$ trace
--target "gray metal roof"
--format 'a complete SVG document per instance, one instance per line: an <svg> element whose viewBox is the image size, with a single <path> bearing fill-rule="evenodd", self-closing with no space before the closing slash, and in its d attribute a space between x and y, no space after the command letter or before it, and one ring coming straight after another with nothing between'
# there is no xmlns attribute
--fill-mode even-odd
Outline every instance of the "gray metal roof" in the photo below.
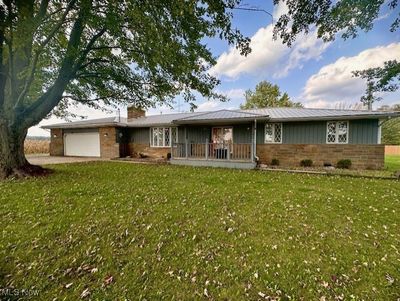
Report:
<svg viewBox="0 0 400 301"><path fill-rule="evenodd" d="M200 113L182 118L177 119L172 122L180 124L186 124L202 122L217 121L235 121L261 119L267 119L268 115L266 114L260 114L257 112L250 112L238 110L218 110L220 111L208 112Z"/></svg>
<svg viewBox="0 0 400 301"><path fill-rule="evenodd" d="M105 118L93 119L76 121L72 122L54 124L42 126L43 129L62 128L96 128L102 126L111 126L126 127L127 125L126 120L127 122L126 118L120 117L107 117Z"/></svg>
<svg viewBox="0 0 400 301"><path fill-rule="evenodd" d="M145 127L149 126L168 125L172 124L173 121L180 118L183 118L200 114L202 114L198 112L196 113L176 113L170 114L150 115L145 117L141 117L133 119L128 119L127 124L127 126L132 127Z"/></svg>
<svg viewBox="0 0 400 301"><path fill-rule="evenodd" d="M299 108L266 108L264 109L258 109L244 110L245 112L249 112L268 115L271 121L290 121L313 120L344 119L352 119L375 118L383 118L391 116L400 116L400 112L392 112L360 110L349 110L327 109Z"/></svg>
<svg viewBox="0 0 400 301"><path fill-rule="evenodd" d="M207 122L238 122L247 120L262 119L267 119L271 121L295 121L320 120L359 119L396 117L400 116L400 112L375 111L359 110L316 109L302 108L267 108L263 109L239 110L222 110L211 112L204 112L182 113L153 115L132 119L120 118L120 122L116 117L111 117L91 120L87 120L49 125L41 127L46 129L57 128L91 128L103 126L138 127L161 126L175 124L185 124Z"/></svg>

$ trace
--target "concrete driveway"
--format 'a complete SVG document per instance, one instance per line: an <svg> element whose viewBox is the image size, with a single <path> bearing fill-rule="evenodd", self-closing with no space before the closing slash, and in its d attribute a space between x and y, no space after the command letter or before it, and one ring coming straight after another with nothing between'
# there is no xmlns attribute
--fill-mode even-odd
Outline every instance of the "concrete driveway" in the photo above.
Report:
<svg viewBox="0 0 400 301"><path fill-rule="evenodd" d="M35 154L33 155L26 155L27 160L32 164L37 165L59 164L72 163L83 162L96 161L105 160L100 158L94 157L70 157L54 156L50 156L47 154Z"/></svg>

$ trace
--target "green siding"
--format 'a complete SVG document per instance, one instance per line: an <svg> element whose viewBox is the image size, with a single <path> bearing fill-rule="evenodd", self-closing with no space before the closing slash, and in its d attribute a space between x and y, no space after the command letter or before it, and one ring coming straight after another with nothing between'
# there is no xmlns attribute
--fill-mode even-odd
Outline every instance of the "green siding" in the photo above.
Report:
<svg viewBox="0 0 400 301"><path fill-rule="evenodd" d="M211 141L211 136L212 126L186 126L188 141L194 143L203 143L206 141ZM251 143L251 139L252 139L251 135L252 131L251 132L252 126L249 124L245 124L241 125L233 125L233 139L234 143ZM184 126L182 129L178 129L184 133ZM183 142L185 140L178 140Z"/></svg>
<svg viewBox="0 0 400 301"><path fill-rule="evenodd" d="M257 129L256 138L257 144L264 144L264 135L265 127L265 123L257 122Z"/></svg>
<svg viewBox="0 0 400 301"><path fill-rule="evenodd" d="M189 143L205 143L206 141L210 141L211 137L211 127L209 126L187 126L186 128L187 134L187 138Z"/></svg>
<svg viewBox="0 0 400 301"><path fill-rule="evenodd" d="M325 143L326 139L326 122L321 121L319 122L301 122L283 123L283 143L290 144L321 144Z"/></svg>
<svg viewBox="0 0 400 301"><path fill-rule="evenodd" d="M149 128L133 128L130 130L129 141L129 142L133 143L144 144L149 144L150 142L150 137Z"/></svg>
<svg viewBox="0 0 400 301"><path fill-rule="evenodd" d="M178 143L184 143L185 141L185 131L183 126L179 126L181 127L178 127Z"/></svg>
<svg viewBox="0 0 400 301"><path fill-rule="evenodd" d="M309 122L293 122L283 123L283 139L282 143L287 144L326 144L326 121L311 121ZM376 144L378 132L378 120L370 119L364 120L353 120L349 121L349 144ZM192 143L203 143L211 140L211 134L212 126L186 126L187 140ZM252 139L252 124L233 125L233 139L234 143L251 143ZM128 141L136 143L150 143L149 138L149 128L132 128L128 130ZM264 144L264 134L265 122L257 122L257 144ZM178 127L178 141L182 143L185 142L185 125Z"/></svg>
<svg viewBox="0 0 400 301"><path fill-rule="evenodd" d="M293 122L283 123L283 136L282 143L287 144L326 144L326 139L327 121L316 121L314 122ZM378 126L378 120L374 119L367 119L363 120L349 120L349 144L377 144ZM257 144L264 144L264 131L265 123L259 123L257 126Z"/></svg>
<svg viewBox="0 0 400 301"><path fill-rule="evenodd" d="M250 124L244 124L242 125L237 125L233 126L233 142L236 143L251 143L252 141L252 125Z"/></svg>
<svg viewBox="0 0 400 301"><path fill-rule="evenodd" d="M350 121L349 126L349 144L377 144L378 134L379 120L368 119L366 120L354 120Z"/></svg>

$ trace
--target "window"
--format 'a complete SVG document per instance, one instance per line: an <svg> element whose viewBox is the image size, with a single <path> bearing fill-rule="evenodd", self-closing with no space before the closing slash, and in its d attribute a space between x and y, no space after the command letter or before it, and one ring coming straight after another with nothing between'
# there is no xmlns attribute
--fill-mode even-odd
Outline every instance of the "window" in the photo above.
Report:
<svg viewBox="0 0 400 301"><path fill-rule="evenodd" d="M348 121L339 121L335 122L327 122L327 131L326 142L329 144L333 144L337 143L340 144L344 144L348 143L348 130L349 126L348 125Z"/></svg>
<svg viewBox="0 0 400 301"><path fill-rule="evenodd" d="M282 143L282 123L266 123L265 128L265 143Z"/></svg>
<svg viewBox="0 0 400 301"><path fill-rule="evenodd" d="M176 143L178 140L178 129L175 127L153 127L155 128L151 128L150 135L150 145L153 147L167 147L171 146L172 143Z"/></svg>

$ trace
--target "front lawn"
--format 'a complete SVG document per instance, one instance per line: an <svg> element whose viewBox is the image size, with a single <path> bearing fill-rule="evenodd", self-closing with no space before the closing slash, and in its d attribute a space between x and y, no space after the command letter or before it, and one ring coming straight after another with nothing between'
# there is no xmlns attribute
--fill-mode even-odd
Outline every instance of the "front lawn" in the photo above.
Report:
<svg viewBox="0 0 400 301"><path fill-rule="evenodd" d="M394 172L395 171L400 171L400 156L396 155L385 155L385 168L390 171Z"/></svg>
<svg viewBox="0 0 400 301"><path fill-rule="evenodd" d="M44 179L0 183L0 224L2 231L0 243L0 288L29 289L39 294L29 298L40 300L90 300L190 300L194 299L233 300L254 300L275 297L309 300L359 299L378 300L394 300L400 296L400 185L398 181L341 177L218 169L147 165L112 162L86 163L54 166L55 174Z"/></svg>

